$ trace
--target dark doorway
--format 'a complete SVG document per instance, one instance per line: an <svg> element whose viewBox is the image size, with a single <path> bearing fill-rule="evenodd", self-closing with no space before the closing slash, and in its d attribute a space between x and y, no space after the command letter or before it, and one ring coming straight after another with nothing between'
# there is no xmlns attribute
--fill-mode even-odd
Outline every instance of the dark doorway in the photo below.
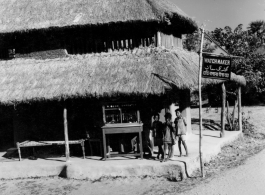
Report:
<svg viewBox="0 0 265 195"><path fill-rule="evenodd" d="M1 106L0 109L0 152L6 151L8 149L14 147L14 138L13 127L12 112L12 108L14 107Z"/></svg>

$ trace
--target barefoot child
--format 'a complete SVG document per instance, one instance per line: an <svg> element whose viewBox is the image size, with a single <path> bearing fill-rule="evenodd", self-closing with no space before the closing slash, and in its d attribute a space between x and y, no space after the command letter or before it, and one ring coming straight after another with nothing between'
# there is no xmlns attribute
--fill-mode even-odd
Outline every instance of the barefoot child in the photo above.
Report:
<svg viewBox="0 0 265 195"><path fill-rule="evenodd" d="M163 147L163 125L161 121L159 121L160 118L158 113L156 113L155 115L154 113L153 119L154 117L154 121L153 121L151 129L153 130L153 136L155 140L156 145L158 146L158 151L157 158L158 160L161 154L161 156L162 160L164 157L164 151L162 145Z"/></svg>
<svg viewBox="0 0 265 195"><path fill-rule="evenodd" d="M174 129L172 125L171 119L172 117L170 113L166 113L165 115L165 119L166 121L163 125L163 134L164 150L164 160L163 158L162 162L166 162L169 158L171 156L173 144L174 136ZM168 149L168 156L166 159L166 152Z"/></svg>
<svg viewBox="0 0 265 195"><path fill-rule="evenodd" d="M186 152L186 156L188 156L188 149L186 143L186 132L187 134L186 126L187 126L185 118L183 118L181 114L179 109L176 109L175 112L176 112L176 116L177 116L174 122L175 124L176 131L176 135L178 139L178 145L180 154L180 158L182 155L181 146L181 142L182 143L184 147Z"/></svg>

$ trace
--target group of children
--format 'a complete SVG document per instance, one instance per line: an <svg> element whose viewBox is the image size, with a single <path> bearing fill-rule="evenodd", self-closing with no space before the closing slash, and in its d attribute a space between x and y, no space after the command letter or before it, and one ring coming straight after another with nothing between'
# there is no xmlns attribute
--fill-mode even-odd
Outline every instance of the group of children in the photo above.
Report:
<svg viewBox="0 0 265 195"><path fill-rule="evenodd" d="M161 156L161 161L165 163L168 159L172 159L174 155L174 147L173 147L178 141L178 146L180 154L180 158L182 156L181 145L182 142L186 152L186 156L188 156L188 150L186 142L186 135L187 131L186 128L187 124L185 118L183 118L179 109L175 110L177 116L173 123L171 122L172 116L170 113L166 113L165 116L165 124L158 120L160 119L159 114L155 114L154 116L154 120L151 128L155 143L158 147L158 152L157 159L160 159L160 154ZM166 151L168 151L168 155L166 155ZM151 140L150 140L152 145L153 144Z"/></svg>

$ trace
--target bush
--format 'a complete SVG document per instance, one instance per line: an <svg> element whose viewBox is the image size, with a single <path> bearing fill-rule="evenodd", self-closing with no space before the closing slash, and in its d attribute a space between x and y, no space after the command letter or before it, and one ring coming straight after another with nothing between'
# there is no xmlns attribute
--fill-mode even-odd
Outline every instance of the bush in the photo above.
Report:
<svg viewBox="0 0 265 195"><path fill-rule="evenodd" d="M253 134L254 132L254 125L250 122L251 116L250 117L251 112L250 111L247 115L245 112L242 112L242 132L245 134ZM225 128L226 130L230 130L230 131L234 130L238 131L239 129L239 123L238 118L235 118L234 121L235 122L231 124L231 126L228 124L224 125L226 126ZM233 121L233 114L231 114L233 113L229 114L229 121Z"/></svg>

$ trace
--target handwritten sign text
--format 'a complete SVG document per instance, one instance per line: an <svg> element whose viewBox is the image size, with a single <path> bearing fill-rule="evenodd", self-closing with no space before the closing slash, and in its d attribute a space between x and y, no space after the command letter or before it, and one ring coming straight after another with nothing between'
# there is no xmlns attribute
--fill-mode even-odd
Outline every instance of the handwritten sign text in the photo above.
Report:
<svg viewBox="0 0 265 195"><path fill-rule="evenodd" d="M230 80L231 74L231 60L230 58L213 56L203 56L202 76L204 78L208 78L226 80Z"/></svg>

